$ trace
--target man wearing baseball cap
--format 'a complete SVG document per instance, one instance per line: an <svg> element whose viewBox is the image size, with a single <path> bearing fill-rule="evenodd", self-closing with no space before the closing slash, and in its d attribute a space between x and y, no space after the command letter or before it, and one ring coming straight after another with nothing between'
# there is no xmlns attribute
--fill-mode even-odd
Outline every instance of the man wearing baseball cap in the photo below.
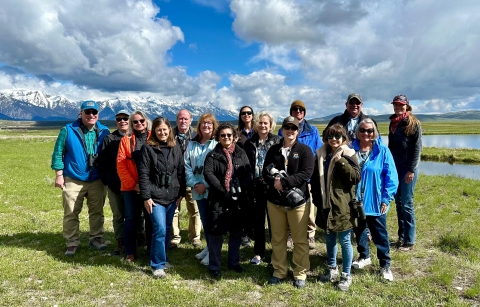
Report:
<svg viewBox="0 0 480 307"><path fill-rule="evenodd" d="M98 167L101 179L106 188L112 213L112 220L116 245L114 251L114 255L119 255L124 251L123 240L125 209L123 198L120 192L120 187L121 183L117 171L117 164L116 162L118 150L121 138L124 136L128 129L128 122L130 114L127 110L119 110L115 116L116 125L117 129L104 138L99 156L99 160Z"/></svg>
<svg viewBox="0 0 480 307"><path fill-rule="evenodd" d="M86 100L81 105L79 118L72 123L63 127L60 131L53 151L51 167L55 172L55 187L62 189L64 213L63 224L63 235L66 240L67 249L64 255L73 256L80 244L79 215L83 206L84 199L87 200L90 228L89 238L91 247L100 250L105 250L106 246L103 240L104 230L104 220L103 207L105 199L105 188L100 178L97 166L97 159L103 140L109 133L108 128L98 122L98 104L92 100Z"/></svg>
<svg viewBox="0 0 480 307"><path fill-rule="evenodd" d="M305 120L306 112L306 108L304 102L300 100L296 100L291 104L290 111L290 115L296 118L299 122L299 126L298 141L310 147L314 156L317 149L319 149L322 145L321 138L317 129L315 126L311 125ZM309 248L314 250L315 246L315 233L316 229L315 218L314 206L310 203L310 210L308 228ZM292 247L290 236L286 244L290 247ZM279 135L283 137L282 129L279 130ZM311 202L311 196L309 201Z"/></svg>
<svg viewBox="0 0 480 307"><path fill-rule="evenodd" d="M359 93L351 93L348 97L346 103L346 109L343 114L339 115L335 117L330 121L325 129L322 133L323 134L327 128L334 124L338 123L344 126L351 141L355 139L355 132L359 122L364 119L370 117L362 112L363 103L362 98ZM377 126L376 122L372 119L376 126Z"/></svg>

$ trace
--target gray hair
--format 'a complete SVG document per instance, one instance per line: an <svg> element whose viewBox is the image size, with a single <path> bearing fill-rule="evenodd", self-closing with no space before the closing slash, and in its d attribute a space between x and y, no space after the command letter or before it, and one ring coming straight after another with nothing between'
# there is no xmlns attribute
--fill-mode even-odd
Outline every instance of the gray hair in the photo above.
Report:
<svg viewBox="0 0 480 307"><path fill-rule="evenodd" d="M137 110L130 114L128 122L129 124L127 132L127 135L130 136L132 135L134 130L133 127L133 116L136 115L140 115L146 121L147 125L147 131L151 131L152 126L152 122L151 121L143 111Z"/></svg>
<svg viewBox="0 0 480 307"><path fill-rule="evenodd" d="M253 128L254 131L257 131L257 126L259 122L262 117L266 116L269 118L270 122L270 132L274 130L276 126L276 124L275 117L269 112L265 110L263 110L257 113L256 112L254 119L255 125Z"/></svg>
<svg viewBox="0 0 480 307"><path fill-rule="evenodd" d="M189 110L185 109L181 109L177 112L176 116L176 120L178 120L179 113L182 111L186 111L189 115L191 120L193 120L193 116L191 112Z"/></svg>
<svg viewBox="0 0 480 307"><path fill-rule="evenodd" d="M355 133L356 138L359 139L360 131L360 127L361 129L364 124L372 124L374 131L372 139L375 140L377 140L379 136L379 133L377 128L374 122L371 118L366 118L362 120L361 120L358 125L356 130Z"/></svg>

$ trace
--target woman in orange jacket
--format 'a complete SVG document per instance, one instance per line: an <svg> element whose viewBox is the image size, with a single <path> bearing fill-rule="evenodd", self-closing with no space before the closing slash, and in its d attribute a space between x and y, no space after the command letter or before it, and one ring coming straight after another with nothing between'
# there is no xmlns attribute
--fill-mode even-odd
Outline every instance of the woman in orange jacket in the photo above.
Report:
<svg viewBox="0 0 480 307"><path fill-rule="evenodd" d="M125 207L124 237L124 241L126 256L126 261L131 262L135 261L136 251L136 237L137 229L141 221L142 210L144 210L143 201L140 196L139 179L136 165L139 158L140 150L145 143L150 134L152 124L144 112L140 111L134 111L129 119L129 127L127 133L121 140L117 157L117 170L121 183L121 191L124 199ZM149 248L152 228L151 223L149 219L145 219L145 224L147 244L147 248Z"/></svg>

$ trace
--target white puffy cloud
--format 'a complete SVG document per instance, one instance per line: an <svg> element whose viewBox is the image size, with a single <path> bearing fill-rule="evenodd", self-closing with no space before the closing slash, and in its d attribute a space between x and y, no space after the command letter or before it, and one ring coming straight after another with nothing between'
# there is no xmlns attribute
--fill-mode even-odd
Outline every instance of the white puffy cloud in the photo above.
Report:
<svg viewBox="0 0 480 307"><path fill-rule="evenodd" d="M168 61L167 52L176 42L184 40L182 31L165 19L155 17L160 10L151 1L143 0L96 1L92 0L74 1L51 0L47 1L5 0L0 7L0 62L19 68L30 74L38 75L47 74L59 80L71 80L74 84L109 90L151 90L168 77L177 80L175 92L184 85L177 83L185 80L184 72L180 69L167 67ZM187 85L186 92L192 91Z"/></svg>

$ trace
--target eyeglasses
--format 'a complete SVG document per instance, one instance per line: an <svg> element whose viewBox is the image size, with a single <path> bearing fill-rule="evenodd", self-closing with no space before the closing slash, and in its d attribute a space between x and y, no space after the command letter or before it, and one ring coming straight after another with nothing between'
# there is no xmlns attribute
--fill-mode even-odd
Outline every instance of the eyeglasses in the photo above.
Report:
<svg viewBox="0 0 480 307"><path fill-rule="evenodd" d="M282 128L287 131L289 130L296 131L299 129L295 126L283 126Z"/></svg>
<svg viewBox="0 0 480 307"><path fill-rule="evenodd" d="M361 128L359 129L360 133L366 133L370 134L374 133L374 129L372 128L369 129Z"/></svg>
<svg viewBox="0 0 480 307"><path fill-rule="evenodd" d="M205 126L213 126L213 123L211 122L202 122L201 124Z"/></svg>
<svg viewBox="0 0 480 307"><path fill-rule="evenodd" d="M115 119L117 121L115 122L119 122L124 121L126 122L130 119L128 117L119 117Z"/></svg>
<svg viewBox="0 0 480 307"><path fill-rule="evenodd" d="M142 119L138 120L132 120L133 124L136 125L140 123L143 124L145 121L145 119Z"/></svg>
<svg viewBox="0 0 480 307"><path fill-rule="evenodd" d="M87 115L92 115L90 114L97 115L98 113L98 111L93 109L89 109L82 111Z"/></svg>
<svg viewBox="0 0 480 307"><path fill-rule="evenodd" d="M296 107L292 108L292 111L299 112L303 112L306 110L303 108L299 107Z"/></svg>
<svg viewBox="0 0 480 307"><path fill-rule="evenodd" d="M340 140L343 136L340 134L334 134L336 135L331 135L327 136L328 141L329 140L333 139Z"/></svg>
<svg viewBox="0 0 480 307"><path fill-rule="evenodd" d="M230 133L226 133L228 134L220 134L220 137L223 138L231 138L232 136L232 134Z"/></svg>
<svg viewBox="0 0 480 307"><path fill-rule="evenodd" d="M251 111L243 111L245 112L241 112L240 115L243 116L247 115L251 115L254 113Z"/></svg>
<svg viewBox="0 0 480 307"><path fill-rule="evenodd" d="M359 105L363 102L358 101L360 100L355 99L351 99L348 103L351 105L355 105L354 104L358 106Z"/></svg>

